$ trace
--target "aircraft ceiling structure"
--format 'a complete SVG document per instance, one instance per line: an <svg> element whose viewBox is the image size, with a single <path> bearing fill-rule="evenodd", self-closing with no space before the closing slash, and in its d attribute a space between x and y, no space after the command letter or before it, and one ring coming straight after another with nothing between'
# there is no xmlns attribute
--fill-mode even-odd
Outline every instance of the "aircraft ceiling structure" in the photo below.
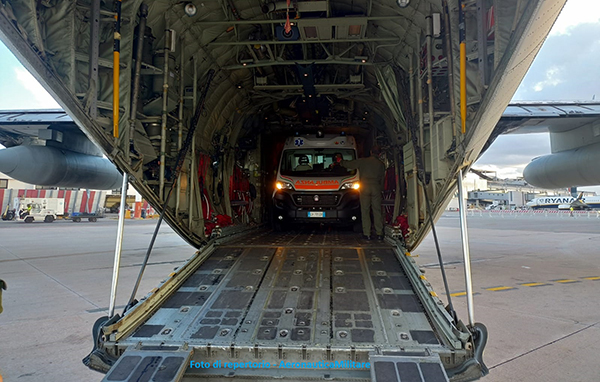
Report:
<svg viewBox="0 0 600 382"><path fill-rule="evenodd" d="M389 163L395 164L407 190L401 193L398 185L394 213L406 212L414 232L408 247L415 248L429 230L424 194L431 200L434 219L439 217L453 193L458 172L474 163L550 30L566 0L547 1L495 0L392 0L289 1L231 0L207 1L103 1L18 0L0 3L0 37L4 42L119 169L131 174L133 186L158 209L170 186L170 174L193 117L196 105L202 104L191 150L187 156L180 181L165 218L181 236L197 247L205 241L202 205L205 198L213 202L216 213L232 214L228 180L237 164L250 172L251 180L269 196L272 189L262 168L258 168L270 149L250 142L260 136L318 130L352 133L368 144L383 144ZM118 138L113 138L113 37L120 37ZM464 11L466 64L460 65L460 8ZM204 185L197 184L200 159L210 161ZM252 218L258 222L266 222L267 203L264 199ZM418 152L422 152L424 183L417 181ZM464 72L466 101L461 102L461 65ZM224 201L215 203L217 183L221 184ZM120 13L120 33L115 34L116 13ZM461 104L466 106L464 127L461 121ZM200 187L213 192L203 197Z"/></svg>

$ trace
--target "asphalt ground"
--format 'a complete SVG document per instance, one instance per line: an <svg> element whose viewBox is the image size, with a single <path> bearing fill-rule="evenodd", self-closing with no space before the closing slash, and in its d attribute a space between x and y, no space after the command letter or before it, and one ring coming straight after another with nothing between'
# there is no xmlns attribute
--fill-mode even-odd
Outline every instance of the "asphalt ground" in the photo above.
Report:
<svg viewBox="0 0 600 382"><path fill-rule="evenodd" d="M593 214L571 218L567 215L494 215L469 216L467 221L470 247L474 298L474 318L487 326L490 335L483 359L491 372L483 380L487 382L514 381L542 381L551 382L600 381L600 284L600 220ZM462 248L458 213L447 213L437 222L437 230L453 305L461 320L468 321ZM426 271L426 276L443 300L447 301L433 239L431 235L413 253Z"/></svg>
<svg viewBox="0 0 600 382"><path fill-rule="evenodd" d="M468 217L473 276L475 321L484 323L490 331L484 359L491 372L483 381L600 381L600 325L600 298L597 292L600 287L600 220L595 218L546 216L491 216L485 214ZM4 311L0 316L0 373L6 382L100 381L104 376L88 369L80 362L92 348L91 328L95 320L106 313L108 307L116 233L116 220L102 219L96 223L59 221L50 224L34 223L0 222L0 276L9 285L3 296ZM458 213L447 213L438 222L437 229L454 307L462 321L468 322ZM126 221L117 305L119 313L128 298L155 226L156 220ZM193 255L194 250L165 225L160 231L138 298L150 290L183 261ZM413 254L442 299L447 301L431 234Z"/></svg>

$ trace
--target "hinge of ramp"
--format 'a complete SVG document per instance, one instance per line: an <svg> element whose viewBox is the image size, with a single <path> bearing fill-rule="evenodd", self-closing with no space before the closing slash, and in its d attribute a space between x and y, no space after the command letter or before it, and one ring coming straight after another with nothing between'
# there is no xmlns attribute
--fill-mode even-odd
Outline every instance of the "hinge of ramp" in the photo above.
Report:
<svg viewBox="0 0 600 382"><path fill-rule="evenodd" d="M147 346L136 349L132 347L126 350L105 376L102 382L125 382L142 381L165 382L177 382L182 379L194 349L188 349L184 350L177 347L151 347Z"/></svg>
<svg viewBox="0 0 600 382"><path fill-rule="evenodd" d="M373 382L448 382L449 380L438 354L426 355L375 355L373 354L369 356L371 368L371 377Z"/></svg>

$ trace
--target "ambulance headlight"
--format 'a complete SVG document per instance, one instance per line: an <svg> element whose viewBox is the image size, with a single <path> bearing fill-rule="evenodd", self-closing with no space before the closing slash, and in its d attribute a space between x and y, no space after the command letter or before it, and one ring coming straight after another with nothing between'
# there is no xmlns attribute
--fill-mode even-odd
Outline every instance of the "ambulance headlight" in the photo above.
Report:
<svg viewBox="0 0 600 382"><path fill-rule="evenodd" d="M343 190L348 189L352 189L357 190L361 187L360 186L359 182L347 182L342 185L340 189Z"/></svg>
<svg viewBox="0 0 600 382"><path fill-rule="evenodd" d="M292 190L293 188L292 184L291 184L287 182L277 182L276 184L276 188L279 190L285 189L288 190Z"/></svg>

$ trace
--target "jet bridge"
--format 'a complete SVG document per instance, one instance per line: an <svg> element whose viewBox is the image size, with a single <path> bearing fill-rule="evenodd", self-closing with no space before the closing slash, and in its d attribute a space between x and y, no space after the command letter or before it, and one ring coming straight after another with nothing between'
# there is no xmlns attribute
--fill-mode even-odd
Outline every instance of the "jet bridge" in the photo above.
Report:
<svg viewBox="0 0 600 382"><path fill-rule="evenodd" d="M298 380L327 379L350 381L437 381L478 379L482 374L482 359L476 359L472 333L461 323L453 320L410 254L394 240L367 241L350 232L324 232L310 228L304 230L281 233L256 230L234 239L224 239L202 249L157 288L121 317L117 316L102 326L102 341L88 360L90 367L108 371L105 381L138 381L146 374L162 381L194 380L200 378L215 381L243 378ZM170 369L169 380L164 374Z"/></svg>

